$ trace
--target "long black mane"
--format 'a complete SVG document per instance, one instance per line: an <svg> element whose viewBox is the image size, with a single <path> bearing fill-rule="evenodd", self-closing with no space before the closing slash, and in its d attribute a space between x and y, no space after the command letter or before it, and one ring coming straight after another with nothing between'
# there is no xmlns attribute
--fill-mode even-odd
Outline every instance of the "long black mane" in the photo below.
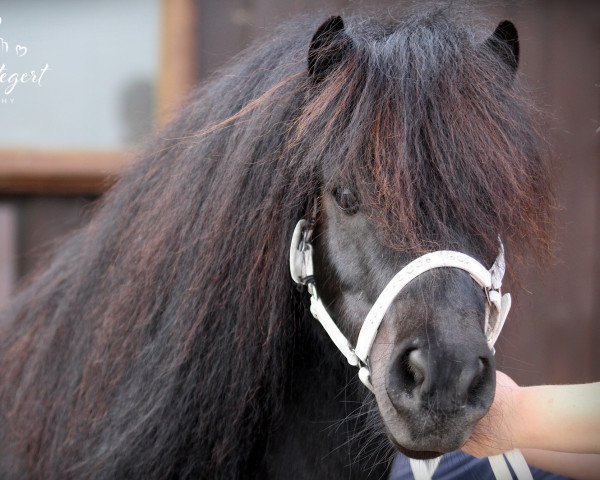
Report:
<svg viewBox="0 0 600 480"><path fill-rule="evenodd" d="M307 73L306 58L309 41L321 18L288 25L276 36L246 51L192 96L188 105L99 203L94 218L56 253L47 269L19 293L0 318L0 411L14 439L15 452L33 477L156 478L198 476L211 478L240 477L268 446L269 432L286 418L282 407L292 364L303 351L304 342L313 341L299 294L289 279L287 255L291 233L307 204L334 180L321 177L324 165L362 185L367 200L381 212L373 217L383 240L400 249L426 250L442 243L450 246L462 235L478 236L484 257L493 258L499 233L512 253L522 244L547 247L550 197L547 169L538 152L539 143L508 67L462 19L443 10L429 10L397 20L345 19L354 46L318 85Z"/></svg>

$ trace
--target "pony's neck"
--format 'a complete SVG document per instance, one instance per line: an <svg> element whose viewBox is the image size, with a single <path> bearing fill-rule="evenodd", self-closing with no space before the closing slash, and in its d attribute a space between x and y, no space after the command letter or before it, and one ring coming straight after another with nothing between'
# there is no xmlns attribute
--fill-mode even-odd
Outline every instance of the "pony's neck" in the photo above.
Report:
<svg viewBox="0 0 600 480"><path fill-rule="evenodd" d="M380 465L374 468L357 463L360 449L364 446L366 415L356 416L356 411L360 409L365 394L363 385L357 383L356 372L344 362L343 358L315 320L309 315L305 315L303 321L305 331L297 345L292 365L288 374L287 392L283 404L283 419L276 429L269 434L266 447L266 454L258 472L262 478L328 479L336 478L365 479L367 471L371 471L373 478L383 478L388 465Z"/></svg>

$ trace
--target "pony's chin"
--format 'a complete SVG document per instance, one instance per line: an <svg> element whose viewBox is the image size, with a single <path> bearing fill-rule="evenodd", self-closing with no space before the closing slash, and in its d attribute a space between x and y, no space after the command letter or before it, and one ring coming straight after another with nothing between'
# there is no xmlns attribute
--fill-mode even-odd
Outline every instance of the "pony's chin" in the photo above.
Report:
<svg viewBox="0 0 600 480"><path fill-rule="evenodd" d="M389 439L396 449L402 454L410 458L420 460L428 460L436 458L444 454L436 451L416 450L412 450L404 447L397 443L393 437L388 434Z"/></svg>

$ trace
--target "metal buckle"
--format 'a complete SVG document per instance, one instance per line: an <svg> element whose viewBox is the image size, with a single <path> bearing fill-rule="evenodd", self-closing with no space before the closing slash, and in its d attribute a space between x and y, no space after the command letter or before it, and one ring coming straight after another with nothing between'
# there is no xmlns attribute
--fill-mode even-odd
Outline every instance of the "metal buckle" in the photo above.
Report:
<svg viewBox="0 0 600 480"><path fill-rule="evenodd" d="M301 218L296 225L293 235L290 250L290 270L292 278L297 284L304 285L313 281L312 245L310 243L310 239L312 235L313 227L313 223Z"/></svg>

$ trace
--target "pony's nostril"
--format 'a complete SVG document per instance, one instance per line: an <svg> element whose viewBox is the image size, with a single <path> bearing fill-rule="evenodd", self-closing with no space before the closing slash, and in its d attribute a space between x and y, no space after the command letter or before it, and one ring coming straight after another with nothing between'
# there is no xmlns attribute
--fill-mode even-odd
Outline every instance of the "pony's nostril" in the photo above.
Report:
<svg viewBox="0 0 600 480"><path fill-rule="evenodd" d="M479 399L481 391L484 387L486 382L486 379L489 373L489 362L487 358L479 356L477 366L468 389L467 392L467 403L471 404L475 402Z"/></svg>
<svg viewBox="0 0 600 480"><path fill-rule="evenodd" d="M488 363L487 359L484 357L479 357L478 362L478 370L477 375L479 376L483 375L484 372Z"/></svg>
<svg viewBox="0 0 600 480"><path fill-rule="evenodd" d="M412 396L421 386L425 380L427 375L427 371L426 360L419 348L409 347L398 356L395 369L391 373L393 378L392 383L398 385L400 389Z"/></svg>
<svg viewBox="0 0 600 480"><path fill-rule="evenodd" d="M420 349L414 349L408 353L407 358L407 367L409 373L412 377L415 388L421 385L425 379L426 375L427 367L424 357Z"/></svg>
<svg viewBox="0 0 600 480"><path fill-rule="evenodd" d="M420 366L419 360L415 360L415 353L418 349L413 346L405 346L396 350L396 358L392 363L388 375L386 386L390 398L393 404L399 409L403 408L402 405L407 398L413 397L415 391L423 381L424 377L424 372Z"/></svg>

